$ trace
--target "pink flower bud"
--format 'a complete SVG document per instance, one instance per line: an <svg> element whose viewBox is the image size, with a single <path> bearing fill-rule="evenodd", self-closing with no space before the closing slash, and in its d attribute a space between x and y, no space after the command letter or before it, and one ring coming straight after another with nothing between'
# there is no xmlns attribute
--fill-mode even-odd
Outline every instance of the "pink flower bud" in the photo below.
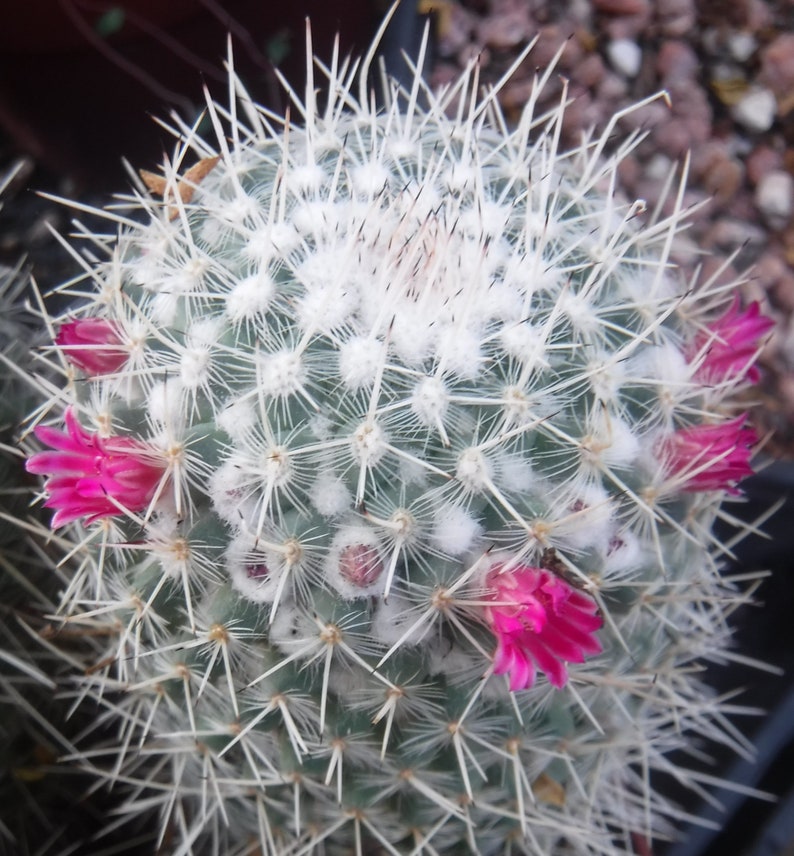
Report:
<svg viewBox="0 0 794 856"><path fill-rule="evenodd" d="M376 548L372 545L352 544L343 549L339 557L339 572L344 580L359 588L366 588L375 583L383 571L383 564Z"/></svg>
<svg viewBox="0 0 794 856"><path fill-rule="evenodd" d="M735 485L744 478L754 474L749 462L752 454L752 447L758 439L754 430L744 425L747 418L746 413L728 422L717 425L699 425L677 431L660 442L656 449L665 461L668 471L683 480L682 490L689 491L725 490L734 495L739 493Z"/></svg>
<svg viewBox="0 0 794 856"><path fill-rule="evenodd" d="M260 581L267 579L270 574L270 568L263 562L257 562L259 563L246 564L245 569L246 575L248 579Z"/></svg>
<svg viewBox="0 0 794 856"><path fill-rule="evenodd" d="M132 438L120 437L103 438L87 431L78 423L70 408L65 414L66 432L40 426L35 431L36 437L54 450L36 453L27 460L27 472L48 476L44 489L50 494L44 506L56 509L51 525L56 528L82 517L89 523L100 518L118 515L123 508L135 513L146 508L165 473L165 466L146 445Z"/></svg>
<svg viewBox="0 0 794 856"><path fill-rule="evenodd" d="M603 624L592 599L548 570L522 565L505 569L505 565L496 565L486 576L486 621L498 640L494 659L494 674L510 673L510 691L532 687L536 678L536 667L543 671L553 686L560 688L568 681L566 662L582 663L586 654L597 654L603 649L594 634Z"/></svg>
<svg viewBox="0 0 794 856"><path fill-rule="evenodd" d="M739 307L739 298L737 294L732 304L726 313L711 324L708 331L700 331L687 354L688 361L698 363L695 378L704 383L717 383L746 377L749 382L758 383L761 374L755 363L760 339L775 325L772 320L760 314L760 308L757 302L751 303L743 312Z"/></svg>
<svg viewBox="0 0 794 856"><path fill-rule="evenodd" d="M112 322L97 318L86 318L68 322L62 325L55 339L56 343L63 351L69 362L89 376L111 374L121 369L129 358L129 352L122 347L123 342L116 325Z"/></svg>

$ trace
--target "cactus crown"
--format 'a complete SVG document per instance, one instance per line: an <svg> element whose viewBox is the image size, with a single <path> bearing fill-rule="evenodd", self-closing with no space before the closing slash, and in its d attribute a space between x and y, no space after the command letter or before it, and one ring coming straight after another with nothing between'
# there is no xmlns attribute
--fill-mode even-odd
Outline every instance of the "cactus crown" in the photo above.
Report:
<svg viewBox="0 0 794 856"><path fill-rule="evenodd" d="M387 81L379 109L366 89L374 48L361 65L334 55L330 67L310 63L306 93L283 120L256 106L230 70L230 105L206 104L214 141L176 119L175 157L128 199L138 218L107 210L118 237L91 236L106 259L88 261L79 303L60 320L52 355L66 381L35 413L36 434L49 449L30 457L76 566L62 606L65 621L111 629L107 655L81 679L75 693L92 698L120 728L119 742L80 760L98 774L131 787L125 811L156 807L176 852L245 852L254 840L264 853L460 853L617 853L635 832L649 837L683 814L650 788L648 770L668 770L686 731L733 742L718 704L692 674L691 664L726 647L725 610L741 596L717 571L707 535L724 493L746 474L754 435L724 402L748 377L765 324L751 312L720 328L714 320L730 289L707 281L696 291L681 282L671 259L684 213L681 191L657 217L641 222L642 202L624 203L615 190L617 165L638 141L636 134L604 154L620 117L572 152L558 150L565 91L557 108L535 112L552 68L543 73L515 129L508 129L494 91L479 96L474 64L454 87L434 95L417 74L409 91ZM717 367L710 354L739 328L747 360ZM698 788L696 774L676 768L678 778Z"/></svg>

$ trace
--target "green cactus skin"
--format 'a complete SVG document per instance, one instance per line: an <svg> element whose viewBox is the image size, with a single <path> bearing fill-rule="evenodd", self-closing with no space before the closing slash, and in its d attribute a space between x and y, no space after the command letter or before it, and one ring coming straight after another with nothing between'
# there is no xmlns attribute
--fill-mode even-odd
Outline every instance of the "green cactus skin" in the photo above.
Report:
<svg viewBox="0 0 794 856"><path fill-rule="evenodd" d="M143 443L165 474L145 507L64 526L71 574L61 609L64 622L106 637L105 655L75 681L74 698L98 705L101 721L116 724L118 740L76 759L128 794L121 814L158 813L158 845L173 854L611 854L632 852L631 837L665 835L687 814L654 790L651 775L669 774L699 793L710 780L669 760L671 753L703 737L747 749L725 716L733 708L699 682L698 663L730 659L727 614L748 597L716 567L722 548L709 533L726 491L698 491L659 454L659 440L686 426L726 422L740 377L706 385L698 382L686 348L731 295L731 287L682 282L671 257L685 219L681 189L664 216L642 220L642 200L628 204L615 192L617 164L640 140L635 134L606 154L620 117L572 152L557 149L563 107L535 116L534 107L552 68L542 75L516 129L508 129L493 92L477 96L476 66L444 93L432 94L417 75L410 92L385 83L386 108L376 109L366 81L375 47L361 65L335 58L318 85L311 62L306 92L285 121L255 106L231 70L229 107L207 101L215 141L177 121L177 147L162 176L127 199L135 215L106 211L119 236L94 236L84 282L65 287L81 300L55 327L83 317L112 323L129 358L112 372L85 376L62 345L49 352L66 376L63 389L49 388L33 422L60 427L66 407L88 432ZM539 674L532 687L511 693L507 676L493 673L495 638L484 618L487 572L497 565L542 567L594 601L603 617L600 654L571 665L562 690Z"/></svg>

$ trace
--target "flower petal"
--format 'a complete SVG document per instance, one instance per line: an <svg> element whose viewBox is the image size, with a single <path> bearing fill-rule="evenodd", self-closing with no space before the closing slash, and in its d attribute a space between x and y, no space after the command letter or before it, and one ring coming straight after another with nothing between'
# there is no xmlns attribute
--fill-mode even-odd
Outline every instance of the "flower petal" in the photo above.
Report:
<svg viewBox="0 0 794 856"><path fill-rule="evenodd" d="M70 408L65 414L66 432L42 425L36 429L36 437L55 450L38 452L27 459L26 468L31 473L49 476L44 485L49 495L45 507L57 509L51 525L56 528L80 518L89 522L104 517L118 515L120 506L134 512L146 508L165 474L165 465L156 460L152 450L138 441L127 437L103 438L84 430Z"/></svg>
<svg viewBox="0 0 794 856"><path fill-rule="evenodd" d="M487 588L485 616L498 641L494 658L494 674L510 673L510 691L528 688L534 684L537 668L544 672L552 685L558 688L563 687L569 677L565 662L583 662L587 654L599 653L602 647L594 634L602 625L595 603L583 593L577 591L561 578L544 569L527 566L510 566L508 571L499 564L490 570L486 578Z"/></svg>

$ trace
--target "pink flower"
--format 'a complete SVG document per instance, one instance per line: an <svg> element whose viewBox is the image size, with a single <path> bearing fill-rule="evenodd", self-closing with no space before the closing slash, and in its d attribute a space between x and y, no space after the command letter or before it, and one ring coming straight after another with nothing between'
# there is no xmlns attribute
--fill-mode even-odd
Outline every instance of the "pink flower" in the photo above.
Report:
<svg viewBox="0 0 794 856"><path fill-rule="evenodd" d="M68 360L76 367L89 376L111 374L122 368L129 358L129 352L120 346L123 344L117 325L107 320L96 318L73 320L62 325L55 339L56 343L64 352Z"/></svg>
<svg viewBox="0 0 794 856"><path fill-rule="evenodd" d="M486 576L487 600L491 602L485 609L485 618L497 638L497 647L494 657L494 674L510 673L510 691L530 688L535 682L537 668L544 672L553 686L561 688L568 679L566 662L583 663L586 654L597 654L603 649L594 634L603 625L595 604L590 598L547 570L525 565L504 569L504 565L496 565Z"/></svg>
<svg viewBox="0 0 794 856"><path fill-rule="evenodd" d="M42 451L31 456L26 463L27 472L48 476L44 489L50 494L44 506L56 509L51 525L56 528L82 517L89 523L97 519L120 514L120 507L136 512L146 508L166 470L149 448L133 438L119 437L102 438L83 429L70 409L65 414L66 432L42 425L35 430L36 438L56 451Z"/></svg>
<svg viewBox="0 0 794 856"><path fill-rule="evenodd" d="M740 493L735 486L739 481L754 473L749 463L753 446L758 439L754 430L744 425L747 418L745 414L727 422L717 425L699 425L677 431L671 436L664 438L658 446L659 453L665 460L669 473L683 478L682 491L726 490L733 495Z"/></svg>
<svg viewBox="0 0 794 856"><path fill-rule="evenodd" d="M760 380L760 372L755 364L759 340L775 325L771 319L761 315L758 302L753 302L743 312L739 307L739 296L735 295L733 303L724 315L713 322L708 331L701 331L696 337L687 355L690 362L696 359L699 363L695 375L696 379L705 383L717 383L744 377L753 384Z"/></svg>

